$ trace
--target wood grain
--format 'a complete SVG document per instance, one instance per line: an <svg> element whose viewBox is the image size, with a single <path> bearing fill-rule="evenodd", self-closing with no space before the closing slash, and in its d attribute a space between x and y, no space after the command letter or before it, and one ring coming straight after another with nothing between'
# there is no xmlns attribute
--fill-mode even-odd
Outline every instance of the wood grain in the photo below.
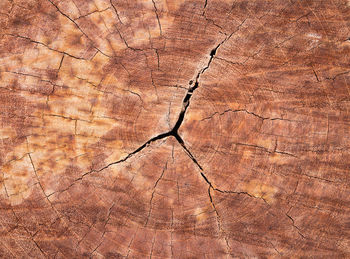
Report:
<svg viewBox="0 0 350 259"><path fill-rule="evenodd" d="M350 257L350 39L350 4L348 0L273 1L251 0L1 0L0 5L0 183L0 258L346 258Z"/></svg>

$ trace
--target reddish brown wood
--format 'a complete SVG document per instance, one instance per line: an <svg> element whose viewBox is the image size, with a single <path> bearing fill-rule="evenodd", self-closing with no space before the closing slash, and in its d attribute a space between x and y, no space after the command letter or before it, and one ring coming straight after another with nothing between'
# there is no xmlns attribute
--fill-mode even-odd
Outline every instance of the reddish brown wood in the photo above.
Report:
<svg viewBox="0 0 350 259"><path fill-rule="evenodd" d="M350 77L350 2L346 0L281 1L244 0L1 0L0 5L0 157L1 172L0 179L0 258L315 258L346 258L350 256L350 136L349 91Z"/></svg>

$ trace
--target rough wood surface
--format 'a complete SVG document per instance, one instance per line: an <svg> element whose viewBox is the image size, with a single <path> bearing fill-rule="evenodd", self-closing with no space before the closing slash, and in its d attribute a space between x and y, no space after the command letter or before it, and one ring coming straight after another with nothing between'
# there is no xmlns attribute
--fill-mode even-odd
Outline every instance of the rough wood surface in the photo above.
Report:
<svg viewBox="0 0 350 259"><path fill-rule="evenodd" d="M0 258L177 258L350 258L350 31L350 0L220 0L0 0L0 171Z"/></svg>

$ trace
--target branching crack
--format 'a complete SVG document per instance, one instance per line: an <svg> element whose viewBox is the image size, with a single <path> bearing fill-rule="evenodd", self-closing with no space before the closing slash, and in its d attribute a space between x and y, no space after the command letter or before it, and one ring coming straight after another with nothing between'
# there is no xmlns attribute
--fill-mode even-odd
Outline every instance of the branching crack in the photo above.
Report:
<svg viewBox="0 0 350 259"><path fill-rule="evenodd" d="M180 144L184 147L184 143L181 138L178 134L178 130L182 124L186 112L190 104L190 100L195 90L199 87L199 83L200 77L207 69L209 69L210 65L216 54L218 50L226 41L230 39L233 34L237 31L238 31L245 21L245 20L237 27L238 28L223 40L214 48L211 51L209 60L207 64L204 68L200 69L196 76L194 83L193 83L192 79L190 82L190 86L183 100L183 106L178 119L173 129L170 131L175 138L177 139ZM187 154L189 154L188 150L186 149L185 148ZM193 158L193 156L190 157Z"/></svg>
<svg viewBox="0 0 350 259"><path fill-rule="evenodd" d="M178 131L183 122L186 112L190 104L190 100L194 92L199 86L200 76L208 69L218 50L236 31L238 31L245 21L245 19L232 33L223 40L214 48L210 52L209 56L210 56L209 60L207 64L204 68L200 69L196 76L195 81L191 80L186 94L183 100L182 105L182 109L176 122L173 128L169 131L158 135L152 138L147 141L142 145L132 152L123 158L117 161L110 163L103 167L97 170L93 169L88 172L84 173L81 177L77 178L74 182L61 192L63 192L67 190L75 184L86 176L92 173L96 172L100 172L112 166L126 161L145 148L154 142L168 137L173 136L182 147L186 153L196 165L200 169L200 173L203 178L209 186L209 197L212 204L212 198L210 193L210 189L217 191L224 192L214 187L205 174L202 167L197 160L186 146ZM119 31L118 31L121 38L123 39L126 46L130 48L125 41ZM154 192L152 193L151 204L153 198ZM153 4L155 2L152 0ZM155 184L154 188L157 186ZM49 196L53 194L52 192ZM156 6L155 9L157 11Z"/></svg>
<svg viewBox="0 0 350 259"><path fill-rule="evenodd" d="M48 0L56 9L59 13L71 21L84 36L92 43L94 43L92 39L83 31L75 20L74 20L60 9L57 4L55 4L52 0ZM103 55L109 57L111 57L110 56L101 51L99 48L93 45L92 45L94 49L95 49Z"/></svg>

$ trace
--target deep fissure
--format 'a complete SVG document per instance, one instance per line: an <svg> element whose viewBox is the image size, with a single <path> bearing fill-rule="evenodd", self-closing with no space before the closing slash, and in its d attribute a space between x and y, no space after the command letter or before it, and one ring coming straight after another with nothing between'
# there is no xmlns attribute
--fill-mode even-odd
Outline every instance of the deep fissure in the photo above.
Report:
<svg viewBox="0 0 350 259"><path fill-rule="evenodd" d="M217 50L228 38L219 43L215 48L210 51L210 58L206 66L199 71L196 76L195 81L191 80L189 83L190 87L189 87L185 96L182 103L182 109L176 122L173 128L167 132L158 135L150 139L125 157L117 161L110 163L103 167L99 169L93 169L87 172L77 179L63 191L67 191L71 187L78 181L83 179L86 176L94 172L100 172L114 165L124 162L130 158L137 153L141 151L151 143L168 137L173 136L182 147L186 153L201 171L201 175L205 181L209 184L209 188L213 188L213 190L216 190L206 176L204 175L202 166L199 163L186 146L178 131L183 122L186 112L190 104L190 100L194 92L199 86L199 81L200 77L209 67L213 59L216 54ZM49 195L50 197L53 193Z"/></svg>
<svg viewBox="0 0 350 259"><path fill-rule="evenodd" d="M202 171L204 170L186 146L183 140L179 134L178 131L184 120L185 115L188 108L190 104L190 100L194 92L199 86L199 79L201 75L208 69L213 59L216 54L217 50L225 40L220 43L213 49L211 50L210 54L210 58L206 67L203 68L198 72L194 83L192 79L189 83L190 86L183 100L182 105L182 109L176 122L173 128L169 131L165 133L160 134L150 139L145 143L127 156L123 159L113 163L114 164L122 162L126 160L143 149L152 142L163 139L170 136L173 136L183 148L187 154L198 167ZM211 183L210 183L206 177L202 174L206 182L212 187ZM103 168L98 171L100 171L108 167L112 164L110 164Z"/></svg>
<svg viewBox="0 0 350 259"><path fill-rule="evenodd" d="M202 167L186 146L183 140L179 134L178 131L184 120L185 114L190 104L190 100L194 92L199 86L199 81L200 77L209 67L218 49L228 38L226 39L219 43L215 48L210 51L210 58L206 66L199 71L196 76L195 81L191 80L189 83L190 87L189 87L185 96L182 103L182 109L176 122L173 128L169 131L165 133L162 133L150 139L142 145L122 159L115 162L109 164L98 170L92 170L86 173L79 178L75 181L80 180L85 176L93 172L99 172L113 165L123 162L127 160L134 155L142 150L147 146L153 142L166 138L172 135L182 147L186 153L201 171L201 175L205 181L209 184L209 188L216 190L206 176L204 175ZM69 186L67 189L71 187Z"/></svg>

